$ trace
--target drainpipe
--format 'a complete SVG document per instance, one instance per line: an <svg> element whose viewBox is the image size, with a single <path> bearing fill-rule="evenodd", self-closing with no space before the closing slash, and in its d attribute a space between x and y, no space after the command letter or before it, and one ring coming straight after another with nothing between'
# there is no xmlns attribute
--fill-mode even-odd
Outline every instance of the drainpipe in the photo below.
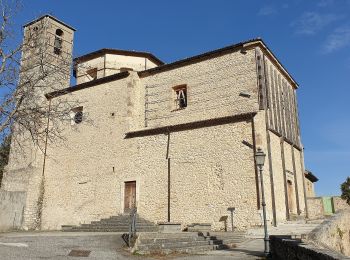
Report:
<svg viewBox="0 0 350 260"><path fill-rule="evenodd" d="M170 222L171 220L171 203L170 199L171 191L171 181L170 160L169 156L170 148L170 132L168 129L167 151L166 154L167 163L168 173L168 181L167 179L168 184L167 191L168 195L167 202L167 222Z"/></svg>

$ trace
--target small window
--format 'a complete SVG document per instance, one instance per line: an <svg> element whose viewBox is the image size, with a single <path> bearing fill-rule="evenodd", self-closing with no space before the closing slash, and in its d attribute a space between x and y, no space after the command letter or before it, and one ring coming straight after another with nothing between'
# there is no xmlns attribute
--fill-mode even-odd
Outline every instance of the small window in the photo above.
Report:
<svg viewBox="0 0 350 260"><path fill-rule="evenodd" d="M60 55L62 52L62 43L63 41L61 37L63 36L63 31L61 29L57 29L56 32L54 43L54 52L56 55Z"/></svg>
<svg viewBox="0 0 350 260"><path fill-rule="evenodd" d="M187 85L181 85L173 88L174 89L175 97L175 109L183 109L187 107Z"/></svg>
<svg viewBox="0 0 350 260"><path fill-rule="evenodd" d="M83 120L83 107L81 106L82 107L77 107L72 109L71 112L71 125L80 124Z"/></svg>
<svg viewBox="0 0 350 260"><path fill-rule="evenodd" d="M87 74L90 80L94 80L97 79L97 68L95 68L87 70Z"/></svg>
<svg viewBox="0 0 350 260"><path fill-rule="evenodd" d="M61 29L57 29L56 31L56 35L60 37L64 36L63 35L63 31Z"/></svg>

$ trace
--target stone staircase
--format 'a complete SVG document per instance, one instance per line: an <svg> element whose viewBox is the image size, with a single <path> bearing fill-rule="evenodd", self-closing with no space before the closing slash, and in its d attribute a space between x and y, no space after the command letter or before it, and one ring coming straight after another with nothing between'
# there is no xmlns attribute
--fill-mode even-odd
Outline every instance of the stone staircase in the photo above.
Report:
<svg viewBox="0 0 350 260"><path fill-rule="evenodd" d="M129 230L130 217L127 213L122 215L112 216L108 218L102 219L98 221L93 221L89 224L82 224L79 226L66 225L62 226L62 231L69 232L123 232L127 233ZM158 226L152 222L146 220L141 218L137 215L136 220L136 224L137 232L158 232Z"/></svg>
<svg viewBox="0 0 350 260"><path fill-rule="evenodd" d="M320 224L319 222L315 223L307 223L304 221L287 221L286 223L282 223L277 226L278 227L269 226L268 229L268 234L271 235L290 235L294 238L300 238L304 235L306 235L309 233ZM252 238L263 238L264 236L264 231L263 227L258 227L260 228L252 228L247 231L247 237Z"/></svg>
<svg viewBox="0 0 350 260"><path fill-rule="evenodd" d="M139 233L132 252L143 255L148 254L159 254L182 253L196 253L213 250L227 249L235 246L235 244L245 241L244 233L234 232L207 232L204 234L200 232L187 232L169 233L150 232L146 233Z"/></svg>

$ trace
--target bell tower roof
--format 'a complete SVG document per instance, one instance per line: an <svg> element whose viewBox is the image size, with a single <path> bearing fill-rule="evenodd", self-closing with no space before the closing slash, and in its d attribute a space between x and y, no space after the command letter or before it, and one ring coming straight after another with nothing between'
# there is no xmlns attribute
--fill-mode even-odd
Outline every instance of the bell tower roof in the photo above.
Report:
<svg viewBox="0 0 350 260"><path fill-rule="evenodd" d="M25 27L26 27L31 25L43 19L48 17L49 18L57 22L74 31L76 31L76 29L75 29L69 25L65 23L53 16L48 14L46 14L42 16L30 22L29 22L22 26Z"/></svg>

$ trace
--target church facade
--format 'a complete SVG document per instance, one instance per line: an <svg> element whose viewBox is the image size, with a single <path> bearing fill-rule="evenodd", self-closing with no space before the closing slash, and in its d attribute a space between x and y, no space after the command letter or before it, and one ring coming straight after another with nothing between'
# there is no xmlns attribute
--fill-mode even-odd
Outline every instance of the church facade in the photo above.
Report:
<svg viewBox="0 0 350 260"><path fill-rule="evenodd" d="M227 208L234 207L233 223L239 230L261 224L261 194L260 179L254 156L258 147L267 154L263 173L269 222L276 224L294 218L307 218L304 159L300 133L296 92L299 86L293 78L261 39L253 39L171 63L166 64L150 53L112 49L103 49L74 59L74 74L77 84L69 87L70 75L60 90L43 92L43 102L49 107L61 102L71 100L78 103L71 111L70 120L59 122L63 138L45 143L44 149L19 150L12 144L9 163L6 170L1 189L7 192L21 192L25 194L19 227L25 229L58 230L63 225L78 225L114 215L127 213L135 206L140 216L153 222L180 222L183 228L192 223L210 223L213 230L223 230L225 226L223 219L231 216ZM25 25L25 34L43 21L47 26L53 45L47 49L55 55L72 55L74 29L49 14ZM48 119L47 128L53 123Z"/></svg>

